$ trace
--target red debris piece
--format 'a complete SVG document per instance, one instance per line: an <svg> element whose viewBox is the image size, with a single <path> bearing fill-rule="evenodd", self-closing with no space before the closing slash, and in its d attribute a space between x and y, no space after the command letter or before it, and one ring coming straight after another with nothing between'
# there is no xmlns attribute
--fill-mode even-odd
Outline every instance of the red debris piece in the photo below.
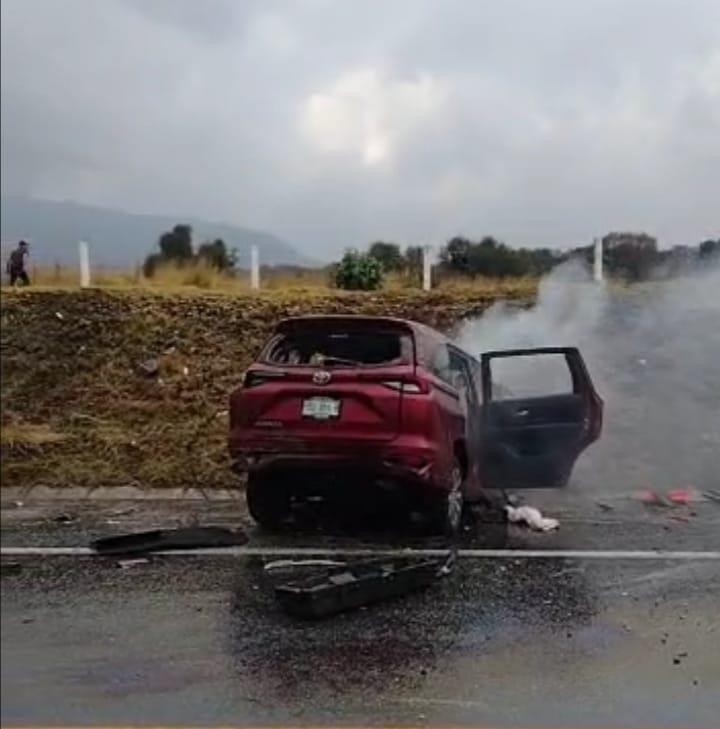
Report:
<svg viewBox="0 0 720 729"><path fill-rule="evenodd" d="M667 496L668 500L675 504L688 504L699 500L700 494L695 489L689 488L680 488L668 492Z"/></svg>
<svg viewBox="0 0 720 729"><path fill-rule="evenodd" d="M703 500L703 495L694 488L687 487L670 490L665 494L649 489L641 490L635 494L636 499L647 505L662 506L686 505Z"/></svg>

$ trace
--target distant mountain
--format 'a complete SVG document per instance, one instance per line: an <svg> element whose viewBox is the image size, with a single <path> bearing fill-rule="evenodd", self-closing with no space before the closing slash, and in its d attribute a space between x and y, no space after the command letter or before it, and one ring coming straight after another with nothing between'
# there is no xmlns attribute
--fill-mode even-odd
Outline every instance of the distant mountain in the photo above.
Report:
<svg viewBox="0 0 720 729"><path fill-rule="evenodd" d="M136 214L69 202L60 202L4 196L0 201L0 226L3 252L22 238L30 242L32 261L44 264L75 264L77 260L77 241L82 240L89 242L92 264L111 267L127 267L143 261L146 255L156 250L159 235L181 222L192 226L195 245L207 239L222 238L230 248L238 248L239 266L250 267L250 245L258 244L261 264L312 265L312 261L297 251L287 242L271 234L223 223L215 223L189 217Z"/></svg>

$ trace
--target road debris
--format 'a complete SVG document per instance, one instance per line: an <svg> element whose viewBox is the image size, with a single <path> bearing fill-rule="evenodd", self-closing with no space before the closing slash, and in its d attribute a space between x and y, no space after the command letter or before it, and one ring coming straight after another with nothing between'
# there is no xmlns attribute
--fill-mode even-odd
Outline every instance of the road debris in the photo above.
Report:
<svg viewBox="0 0 720 729"><path fill-rule="evenodd" d="M135 559L118 560L117 565L119 567L122 569L129 569L141 565L148 564L150 560L143 558L133 558Z"/></svg>
<svg viewBox="0 0 720 729"><path fill-rule="evenodd" d="M672 490L667 493L667 498L671 503L676 504L684 505L702 500L702 496L700 492L692 488L681 488Z"/></svg>
<svg viewBox="0 0 720 729"><path fill-rule="evenodd" d="M341 567L346 565L346 562L324 559L307 559L305 560L276 560L269 562L264 565L265 572L303 567Z"/></svg>
<svg viewBox="0 0 720 729"><path fill-rule="evenodd" d="M105 555L131 554L170 550L239 546L246 544L248 539L245 533L239 530L232 530L222 527L211 526L203 527L194 526L173 529L148 531L103 538L92 541L91 546L98 554Z"/></svg>
<svg viewBox="0 0 720 729"><path fill-rule="evenodd" d="M15 575L20 573L22 571L22 567L21 563L17 562L1 562L0 569L3 576Z"/></svg>
<svg viewBox="0 0 720 729"><path fill-rule="evenodd" d="M685 652L681 652L681 653L676 654L674 658L673 659L673 664L676 665L680 665L682 661L682 659L687 657L689 653Z"/></svg>
<svg viewBox="0 0 720 729"><path fill-rule="evenodd" d="M152 358L140 363L138 366L138 370L143 374L149 377L153 377L159 375L159 363L158 359Z"/></svg>
<svg viewBox="0 0 720 729"><path fill-rule="evenodd" d="M317 619L410 593L425 588L438 579L442 564L436 560L376 559L347 565L331 573L289 582L275 587L275 595L282 608L292 616L307 619Z"/></svg>
<svg viewBox="0 0 720 729"><path fill-rule="evenodd" d="M686 487L671 490L665 493L650 489L646 489L639 491L635 494L635 498L646 505L651 506L660 506L665 507L682 506L703 501L707 496L707 492L703 493L694 488ZM720 494L718 494L718 500L720 500Z"/></svg>
<svg viewBox="0 0 720 729"><path fill-rule="evenodd" d="M127 507L122 507L114 509L109 512L114 516L122 516L131 514L137 512L137 507L133 506Z"/></svg>
<svg viewBox="0 0 720 729"><path fill-rule="evenodd" d="M597 507L604 511L613 511L614 507L611 505L605 502L601 501L596 501L596 503Z"/></svg>
<svg viewBox="0 0 720 729"><path fill-rule="evenodd" d="M69 524L74 522L76 518L74 515L66 513L62 513L53 517L53 521L57 523Z"/></svg>
<svg viewBox="0 0 720 729"><path fill-rule="evenodd" d="M663 506L665 507L672 506L672 503L665 497L657 491L649 490L641 490L634 495L636 499L646 505L655 506Z"/></svg>
<svg viewBox="0 0 720 729"><path fill-rule="evenodd" d="M508 519L511 523L524 523L531 529L535 531L546 532L552 531L558 529L560 525L559 521L555 519L543 516L538 508L527 506L513 507L515 506L506 506L506 511Z"/></svg>

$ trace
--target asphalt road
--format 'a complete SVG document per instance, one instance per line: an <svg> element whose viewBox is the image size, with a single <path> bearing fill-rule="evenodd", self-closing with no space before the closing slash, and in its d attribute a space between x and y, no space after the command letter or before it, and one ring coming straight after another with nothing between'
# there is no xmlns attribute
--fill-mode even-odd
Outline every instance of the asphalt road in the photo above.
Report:
<svg viewBox="0 0 720 729"><path fill-rule="evenodd" d="M123 570L115 560L88 556L3 556L2 599L2 724L181 724L268 725L339 724L468 725L515 727L717 727L720 706L720 560L597 558L595 550L671 549L706 553L720 549L720 505L710 501L672 509L650 509L628 499L603 502L537 494L534 500L563 522L557 534L530 534L518 528L494 537L493 547L589 550L586 558L467 558L459 560L454 574L424 592L313 624L294 621L281 612L272 595L273 577L262 568L269 556L160 556ZM342 537L311 533L270 537L257 533L238 504L60 504L9 507L2 511L2 547L85 545L89 538L121 531L194 522L247 526L252 547L309 546L333 549L363 545L434 545L415 534ZM463 546L487 545L472 529L463 536ZM8 571L8 559L21 565Z"/></svg>

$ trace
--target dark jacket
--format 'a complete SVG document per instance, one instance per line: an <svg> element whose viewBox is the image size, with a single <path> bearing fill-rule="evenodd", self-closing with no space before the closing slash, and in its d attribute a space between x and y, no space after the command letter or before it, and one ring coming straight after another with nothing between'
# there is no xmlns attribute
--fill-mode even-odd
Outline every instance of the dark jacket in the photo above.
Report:
<svg viewBox="0 0 720 729"><path fill-rule="evenodd" d="M25 258L27 255L27 249L18 248L13 250L8 259L7 264L7 273L13 274L19 274L25 271Z"/></svg>

